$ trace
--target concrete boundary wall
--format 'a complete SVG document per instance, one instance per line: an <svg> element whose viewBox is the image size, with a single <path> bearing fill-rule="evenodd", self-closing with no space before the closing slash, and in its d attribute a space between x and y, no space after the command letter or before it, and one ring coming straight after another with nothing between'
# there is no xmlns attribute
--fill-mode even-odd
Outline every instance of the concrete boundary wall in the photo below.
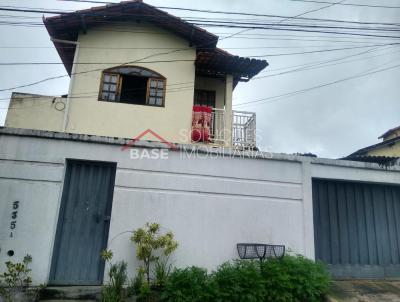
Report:
<svg viewBox="0 0 400 302"><path fill-rule="evenodd" d="M182 145L176 151L168 150L168 159L131 159L129 151L121 151L121 147L129 141L124 139L7 128L0 128L0 269L4 269L3 263L8 260L20 260L27 252L33 256L32 266L35 284L46 283L48 279L64 176L66 159L81 159L117 162L117 170L108 245L113 250L116 260L127 260L131 276L135 273L136 263L134 246L129 239L131 231L149 221L159 222L168 230L173 231L180 245L173 258L175 266L197 265L212 269L225 261L237 258L236 242L261 242L285 245L295 252L314 259L314 240L311 178L321 178L400 184L400 168L384 169L375 164L333 160L256 152L256 154L242 153L228 149L209 149L213 156L206 159L206 149L196 149L201 156L188 156ZM12 203L18 199L20 203L15 229L10 230ZM134 147L139 150L150 148L165 148L163 144L151 142L138 142ZM11 250L16 253L12 256L6 254Z"/></svg>

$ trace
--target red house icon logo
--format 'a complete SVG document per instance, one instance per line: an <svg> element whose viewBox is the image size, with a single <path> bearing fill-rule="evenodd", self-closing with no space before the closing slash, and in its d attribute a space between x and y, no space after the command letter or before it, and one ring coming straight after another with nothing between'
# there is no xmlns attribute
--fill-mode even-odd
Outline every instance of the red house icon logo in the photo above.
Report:
<svg viewBox="0 0 400 302"><path fill-rule="evenodd" d="M178 147L174 144L166 140L162 137L156 133L152 130L151 129L147 129L136 137L129 140L121 149L121 151L124 151L132 147L133 145L147 134L150 134L159 140L160 142L164 144L169 148L174 150Z"/></svg>

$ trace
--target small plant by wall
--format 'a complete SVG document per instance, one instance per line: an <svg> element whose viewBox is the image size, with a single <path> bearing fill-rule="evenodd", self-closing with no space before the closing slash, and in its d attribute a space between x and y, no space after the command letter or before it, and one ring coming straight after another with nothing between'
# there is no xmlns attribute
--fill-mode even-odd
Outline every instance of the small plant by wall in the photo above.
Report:
<svg viewBox="0 0 400 302"><path fill-rule="evenodd" d="M138 270L137 275L133 281L131 287L134 293L137 297L138 301L158 301L159 294L163 291L173 266L169 263L169 257L172 252L176 250L178 246L178 242L174 240L174 236L172 232L168 232L164 234L161 231L161 225L157 223L146 223L144 227L134 230L131 240L136 246L136 256L142 263Z"/></svg>
<svg viewBox="0 0 400 302"><path fill-rule="evenodd" d="M5 263L6 267L6 271L0 275L0 297L0 301L8 302L23 301L27 301L32 302L37 300L39 292L41 287L37 288L31 288L32 279L31 278L31 270L29 266L32 261L32 257L28 254L24 257L22 262L16 262L8 261Z"/></svg>
<svg viewBox="0 0 400 302"><path fill-rule="evenodd" d="M142 268L145 274L147 282L150 283L151 275L151 267L155 262L159 273L158 276L164 278L168 269L167 264L167 260L161 260L163 256L167 259L170 254L177 249L178 245L177 241L174 240L174 236L172 232L168 232L164 234L161 234L161 226L157 223L146 223L145 226L134 231L131 239L136 245L136 256L143 264Z"/></svg>

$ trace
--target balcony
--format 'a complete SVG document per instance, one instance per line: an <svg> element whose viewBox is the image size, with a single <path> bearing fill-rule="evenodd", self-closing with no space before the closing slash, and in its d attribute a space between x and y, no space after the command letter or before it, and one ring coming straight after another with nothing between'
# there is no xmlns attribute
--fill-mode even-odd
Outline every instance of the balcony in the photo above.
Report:
<svg viewBox="0 0 400 302"><path fill-rule="evenodd" d="M217 145L232 146L241 149L251 149L256 147L256 115L254 112L238 111L233 110L231 118L227 114L225 109L216 108L212 108L210 124L209 139L205 142ZM230 126L227 124L230 123Z"/></svg>
<svg viewBox="0 0 400 302"><path fill-rule="evenodd" d="M256 148L256 113L252 112L240 111L233 111L232 134L232 142L234 146L240 147L244 149L252 148Z"/></svg>

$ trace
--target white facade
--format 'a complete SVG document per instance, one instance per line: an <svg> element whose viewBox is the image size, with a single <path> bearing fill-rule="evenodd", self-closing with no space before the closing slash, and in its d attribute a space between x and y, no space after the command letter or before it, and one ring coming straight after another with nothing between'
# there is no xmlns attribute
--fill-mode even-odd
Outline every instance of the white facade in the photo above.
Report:
<svg viewBox="0 0 400 302"><path fill-rule="evenodd" d="M0 225L0 267L4 270L4 262L9 260L18 261L28 252L33 258L32 268L34 284L46 283L48 279L62 190L66 159L81 159L117 162L117 170L108 245L114 253L114 260L127 260L131 277L136 271L135 246L129 241L131 231L149 222L157 222L175 234L179 247L172 257L176 266L196 265L212 269L225 261L238 258L236 244L240 242L253 242L283 244L293 251L314 259L314 236L311 181L312 177L396 184L400 184L400 168L385 170L374 164L351 162L274 154L260 154L253 158L231 151L214 149L212 158L207 158L205 153L189 154L183 151L168 150L168 159L131 159L129 151L122 151L120 147L128 141L122 139L3 128L0 132ZM9 238L12 204L16 200L20 202L13 237ZM140 142L136 150L163 147L158 143ZM8 256L7 251L15 251L15 256Z"/></svg>

